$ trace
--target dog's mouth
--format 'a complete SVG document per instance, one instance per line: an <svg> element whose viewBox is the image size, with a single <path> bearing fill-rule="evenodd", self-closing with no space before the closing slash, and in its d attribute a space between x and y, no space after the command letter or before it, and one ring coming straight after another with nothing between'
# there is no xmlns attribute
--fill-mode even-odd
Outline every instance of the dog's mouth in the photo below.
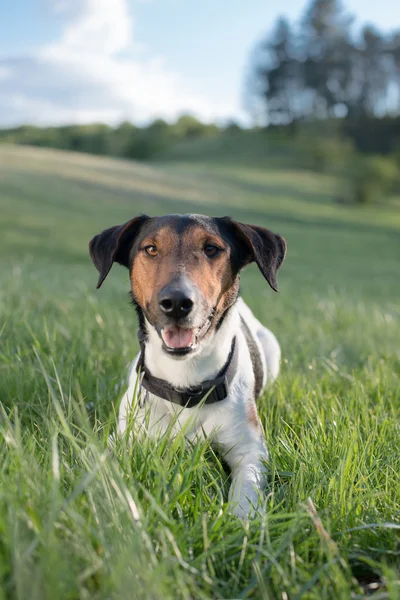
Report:
<svg viewBox="0 0 400 600"><path fill-rule="evenodd" d="M161 336L164 343L167 348L171 350L177 350L190 349L195 341L195 329L188 329L177 326L173 326L165 328L161 331Z"/></svg>
<svg viewBox="0 0 400 600"><path fill-rule="evenodd" d="M196 328L186 328L175 325L175 326L164 327L160 333L163 343L163 347L166 352L177 355L184 355L193 351L196 347L198 343L205 335L208 331L211 325L211 317L204 324L203 326Z"/></svg>

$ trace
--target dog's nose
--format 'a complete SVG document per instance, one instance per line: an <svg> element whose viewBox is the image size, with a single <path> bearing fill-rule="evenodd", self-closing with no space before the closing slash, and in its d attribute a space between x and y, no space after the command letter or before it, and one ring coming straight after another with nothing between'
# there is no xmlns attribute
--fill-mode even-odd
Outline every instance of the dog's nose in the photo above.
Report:
<svg viewBox="0 0 400 600"><path fill-rule="evenodd" d="M168 286L162 290L159 295L159 306L163 313L177 320L184 318L192 311L195 300L195 293L188 287L181 288L181 287Z"/></svg>

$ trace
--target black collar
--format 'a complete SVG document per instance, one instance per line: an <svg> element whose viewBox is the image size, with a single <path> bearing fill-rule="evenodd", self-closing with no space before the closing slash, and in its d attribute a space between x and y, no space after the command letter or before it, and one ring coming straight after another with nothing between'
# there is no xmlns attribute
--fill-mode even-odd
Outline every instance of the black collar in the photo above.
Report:
<svg viewBox="0 0 400 600"><path fill-rule="evenodd" d="M223 400L227 397L230 384L237 370L238 360L238 353L236 337L233 338L230 352L224 366L215 379L203 381L200 385L193 388L188 388L176 389L164 380L153 376L145 366L145 348L143 331L139 331L139 342L141 350L140 356L136 368L137 372L141 374L141 384L144 389L153 394L159 397L186 408L191 408L197 405L205 398L204 404L211 404Z"/></svg>

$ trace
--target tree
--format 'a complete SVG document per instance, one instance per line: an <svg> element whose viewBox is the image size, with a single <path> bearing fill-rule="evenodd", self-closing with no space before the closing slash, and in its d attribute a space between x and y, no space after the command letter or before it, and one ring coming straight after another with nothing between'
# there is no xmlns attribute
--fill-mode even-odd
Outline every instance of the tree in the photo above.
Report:
<svg viewBox="0 0 400 600"><path fill-rule="evenodd" d="M313 0L307 9L303 18L299 35L301 52L304 62L304 79L303 84L313 105L308 107L310 115L321 118L337 116L338 108L346 106L346 94L351 77L352 61L352 46L350 32L352 19L343 9L341 3L337 0Z"/></svg>
<svg viewBox="0 0 400 600"><path fill-rule="evenodd" d="M393 98L397 98L396 110L400 110L400 33L386 38L375 29L365 26L357 36L352 29L353 19L343 8L339 0L311 0L299 27L295 30L286 19L280 18L269 36L258 45L252 62L249 92L252 101L249 106L261 106L265 123L292 123L301 119L323 119L341 117L355 118L380 116L393 113L394 103Z"/></svg>
<svg viewBox="0 0 400 600"><path fill-rule="evenodd" d="M388 53L391 57L391 60L393 72L393 78L395 79L397 92L397 97L393 104L393 111L399 113L400 113L400 31L398 31L393 34L391 38L387 44Z"/></svg>
<svg viewBox="0 0 400 600"><path fill-rule="evenodd" d="M301 80L300 74L301 64L296 58L295 47L295 39L289 23L286 19L280 18L277 22L271 36L261 43L256 52L254 71L252 82L254 93L264 102L268 123L288 123L301 116L301 108L297 94Z"/></svg>
<svg viewBox="0 0 400 600"><path fill-rule="evenodd" d="M386 41L377 30L369 26L365 26L362 30L355 68L354 79L355 84L353 88L356 92L355 102L349 104L351 115L359 117L369 117L378 116L386 112L386 103L391 74L386 63Z"/></svg>

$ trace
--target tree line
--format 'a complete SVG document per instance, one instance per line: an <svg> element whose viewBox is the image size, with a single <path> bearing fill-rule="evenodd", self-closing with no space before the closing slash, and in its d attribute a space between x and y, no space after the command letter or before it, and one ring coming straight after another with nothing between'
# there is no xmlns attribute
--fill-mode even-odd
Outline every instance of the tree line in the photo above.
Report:
<svg viewBox="0 0 400 600"><path fill-rule="evenodd" d="M206 124L187 114L171 124L159 119L146 126L139 127L129 122L124 122L115 127L104 124L74 125L66 125L55 127L41 127L26 125L0 130L0 142L52 148L139 160L149 160L182 142L199 139L235 134L234 143L240 143L237 136L242 130L239 124L232 121L226 125ZM400 117L362 117L353 119L327 119L322 123L294 121L288 124L271 123L267 129L259 126L252 129L264 132L268 137L268 130L284 137L288 135L318 137L340 137L349 140L358 152L373 154L388 154L400 152Z"/></svg>
<svg viewBox="0 0 400 600"><path fill-rule="evenodd" d="M247 95L249 110L265 123L272 125L295 125L300 122L312 120L341 119L347 134L355 136L355 127L362 128L366 123L369 128L376 119L387 118L387 123L400 114L400 30L384 35L377 28L367 25L355 31L354 19L343 7L339 0L311 0L299 24L294 24L284 18L278 19L271 33L257 45L252 57Z"/></svg>
<svg viewBox="0 0 400 600"><path fill-rule="evenodd" d="M126 121L114 127L105 124L71 125L52 127L39 127L28 125L7 129L0 130L0 141L4 142L55 148L59 149L128 158L139 160L146 160L182 141L218 135L222 130L215 125L203 123L191 115L183 115L174 123L170 124L160 118L145 126L140 127ZM233 123L225 126L224 131L239 127Z"/></svg>

